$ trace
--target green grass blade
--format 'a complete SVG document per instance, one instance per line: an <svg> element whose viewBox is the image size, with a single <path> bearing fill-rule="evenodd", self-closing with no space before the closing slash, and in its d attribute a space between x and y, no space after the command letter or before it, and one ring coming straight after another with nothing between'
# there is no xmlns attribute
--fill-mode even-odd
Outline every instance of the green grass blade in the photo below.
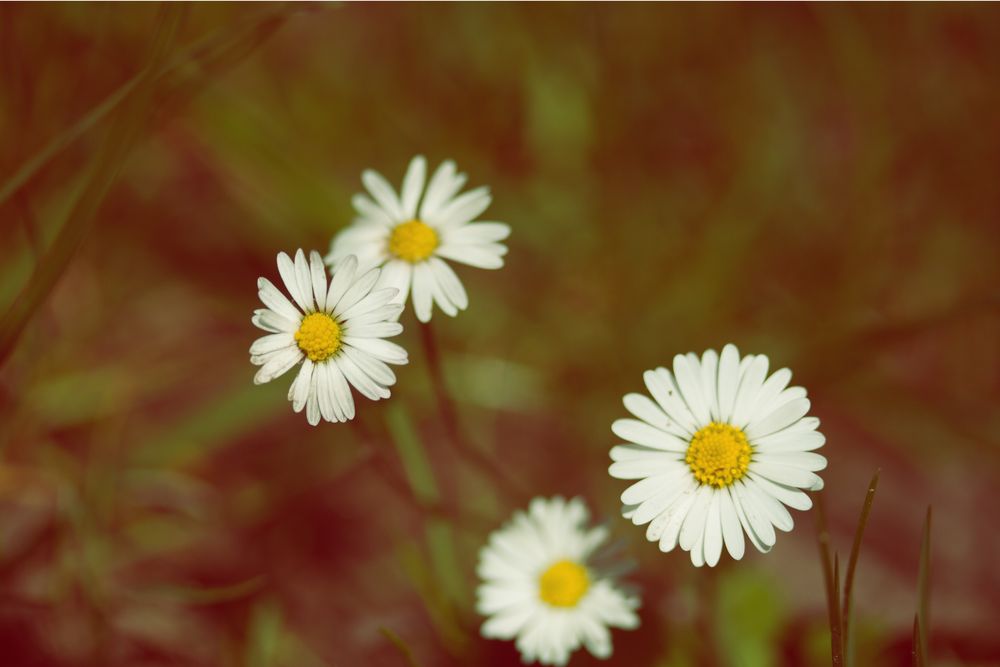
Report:
<svg viewBox="0 0 1000 667"><path fill-rule="evenodd" d="M852 608L852 591L854 580L854 576L864 533L871 510L881 471L877 469L870 482L859 519L846 570L844 582L842 613L842 625L845 648L845 658L848 664L852 663L853 647L851 618Z"/></svg>
<svg viewBox="0 0 1000 667"><path fill-rule="evenodd" d="M386 423L391 437L403 466L405 474L416 499L423 505L434 505L440 501L440 493L431 466L424 448L408 414L401 403L393 403L386 411Z"/></svg>

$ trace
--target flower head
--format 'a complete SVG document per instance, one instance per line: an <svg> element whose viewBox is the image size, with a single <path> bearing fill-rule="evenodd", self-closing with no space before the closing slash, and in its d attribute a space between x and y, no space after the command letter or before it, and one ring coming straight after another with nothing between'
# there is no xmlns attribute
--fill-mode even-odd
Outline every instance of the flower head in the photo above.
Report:
<svg viewBox="0 0 1000 667"><path fill-rule="evenodd" d="M634 393L624 396L625 408L637 418L616 420L612 426L613 432L628 443L612 447L610 474L617 479L639 480L622 493L623 515L637 525L649 524L646 535L667 553L678 545L689 552L695 566L718 564L723 544L734 559L741 559L745 549L744 534L759 551L768 552L776 541L775 528L790 532L794 521L785 506L806 511L813 503L802 489L821 490L823 480L814 473L826 468L826 458L815 452L826 440L817 430L820 420L806 415L811 405L802 387L788 387L792 372L783 368L768 376L768 358L764 355L740 356L736 347L727 344L720 355L710 349L699 358L693 354L674 356L673 372L662 367L643 374L651 397Z"/></svg>
<svg viewBox="0 0 1000 667"><path fill-rule="evenodd" d="M308 261L302 250L298 250L293 261L285 252L277 255L278 270L291 301L265 277L258 280L259 297L267 308L255 310L252 323L269 334L257 339L250 347L251 362L261 367L253 379L256 384L270 382L298 364L302 365L287 394L295 412L305 409L309 424L316 425L321 419L342 422L355 418L355 405L349 385L371 400L390 397L389 386L395 383L395 375L388 364L407 364L407 353L402 347L383 339L399 334L403 327L395 321L403 306L390 303L397 291L393 288L375 289L381 271L377 267L360 273L356 257L347 257L338 266L328 284L325 267L319 254L313 250Z"/></svg>
<svg viewBox="0 0 1000 667"><path fill-rule="evenodd" d="M334 266L349 255L356 255L362 267L384 266L378 286L392 286L400 291L395 300L404 304L408 295L412 294L414 310L419 320L425 323L431 319L433 304L452 317L469 305L464 287L446 260L486 269L501 269L507 249L501 242L510 234L510 226L497 222L472 222L490 205L491 197L487 188L480 187L458 195L467 178L450 160L441 164L425 187L427 164L421 155L410 161L399 196L380 174L372 170L363 172L362 180L370 195L356 194L352 200L358 216L353 223L334 237L326 262Z"/></svg>
<svg viewBox="0 0 1000 667"><path fill-rule="evenodd" d="M583 644L595 657L608 658L612 651L609 627L632 629L638 627L638 598L621 590L607 571L595 564L597 553L607 538L607 528L587 528L588 511L579 497L566 502L561 496L550 499L538 497L531 502L527 513L518 511L506 525L492 534L487 545L482 548L477 571L482 580L477 592L477 610L487 618L481 629L484 638L515 639L524 662L538 661L544 664L565 665L571 653Z"/></svg>

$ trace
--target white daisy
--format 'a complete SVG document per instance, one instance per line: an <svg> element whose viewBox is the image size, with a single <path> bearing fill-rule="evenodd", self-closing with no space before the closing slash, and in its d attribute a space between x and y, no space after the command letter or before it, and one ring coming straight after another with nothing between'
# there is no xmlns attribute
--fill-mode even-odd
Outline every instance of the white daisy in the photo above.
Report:
<svg viewBox="0 0 1000 667"><path fill-rule="evenodd" d="M394 288L375 289L381 270L374 268L362 273L355 257L346 257L333 273L328 285L325 267L319 253L312 251L308 262L301 248L293 260L283 252L276 255L279 273L295 304L267 279L262 277L258 279L259 296L266 308L256 310L251 323L270 333L256 340L250 347L251 363L261 366L254 378L255 385L269 382L300 363L301 367L287 394L296 413L305 408L308 422L314 426L321 420L343 422L355 418L355 405L348 383L372 401L390 397L389 388L397 379L387 364L407 364L407 352L399 345L382 339L401 333L403 327L396 321L403 306L390 303L397 293Z"/></svg>
<svg viewBox="0 0 1000 667"><path fill-rule="evenodd" d="M608 534L606 527L587 528L588 510L578 497L567 502L561 497L546 499L539 497L531 501L528 513L519 510L505 526L491 534L488 544L481 549L477 572L483 580L477 591L477 610L488 618L480 630L486 638L515 639L524 662L538 661L544 664L565 665L572 653L582 644L597 658L607 658L613 653L609 627L632 629L638 627L638 598L618 588L611 573L595 565L598 548L606 541Z"/></svg>
<svg viewBox="0 0 1000 667"><path fill-rule="evenodd" d="M409 164L399 196L384 178L374 170L365 170L361 179L372 197L357 193L352 200L358 216L353 223L334 237L326 261L333 266L348 255L357 255L362 267L384 266L379 285L399 288L398 302L405 303L408 294L412 293L414 311L421 322L430 321L432 312L432 302L451 317L468 306L466 290L445 259L484 269L500 269L507 249L501 242L510 234L510 226L497 222L472 222L492 203L488 188L480 187L456 196L467 180L465 173L457 173L454 161L445 161L437 169L424 190L427 160L417 155Z"/></svg>
<svg viewBox="0 0 1000 667"><path fill-rule="evenodd" d="M673 373L663 367L644 372L645 385L654 399L633 392L624 397L624 405L637 419L615 420L612 432L629 443L612 447L610 474L617 479L639 480L622 493L623 515L637 525L649 524L646 535L666 553L678 545L690 553L693 564L714 566L719 560L723 544L735 560L744 556L744 533L759 551L768 552L776 541L775 528L790 532L794 521L785 506L807 511L813 502L801 489L821 490L823 482L815 472L826 468L826 458L814 451L826 443L815 417L805 417L811 405L802 387L787 387L792 375L785 367L768 376L768 358L764 355L749 355L741 359L736 346L726 344L720 356L710 349L699 358L693 353L674 357Z"/></svg>

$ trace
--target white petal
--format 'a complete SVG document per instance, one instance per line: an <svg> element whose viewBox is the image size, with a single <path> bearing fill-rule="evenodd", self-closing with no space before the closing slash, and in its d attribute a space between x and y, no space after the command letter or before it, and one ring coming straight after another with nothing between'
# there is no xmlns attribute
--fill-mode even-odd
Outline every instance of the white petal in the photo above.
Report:
<svg viewBox="0 0 1000 667"><path fill-rule="evenodd" d="M429 268L424 264L414 265L413 274L412 292L414 311L418 320L425 323L430 321L432 308L433 288L431 282L433 278Z"/></svg>
<svg viewBox="0 0 1000 667"><path fill-rule="evenodd" d="M755 355L751 363L741 378L740 384L737 393L731 424L739 428L743 428L747 425L754 414L753 410L767 374L769 360L766 355Z"/></svg>
<svg viewBox="0 0 1000 667"><path fill-rule="evenodd" d="M287 319L268 309L256 309L251 321L257 328L274 333L293 333L299 328L298 319L294 322Z"/></svg>
<svg viewBox="0 0 1000 667"><path fill-rule="evenodd" d="M340 299L332 308L332 312L336 317L341 318L342 314L356 304L370 292L379 277L380 269L375 268L367 272L361 276L351 285Z"/></svg>
<svg viewBox="0 0 1000 667"><path fill-rule="evenodd" d="M738 501L736 507L738 512L741 516L741 520L745 518L748 527L747 534L761 551L767 552L759 547L764 546L768 551L774 544L776 539L772 523L768 519L762 508L758 506L752 493L748 491L745 483L741 479L730 487L734 492L734 496Z"/></svg>
<svg viewBox="0 0 1000 667"><path fill-rule="evenodd" d="M815 488L820 482L818 476L811 472L796 466L753 460L750 467L752 471L777 483L792 487L811 489Z"/></svg>
<svg viewBox="0 0 1000 667"><path fill-rule="evenodd" d="M731 495L731 489L727 488L720 493L720 517L726 548L733 560L739 560L744 556L745 547L744 534Z"/></svg>
<svg viewBox="0 0 1000 667"><path fill-rule="evenodd" d="M686 472L684 471L667 477L663 484L663 489L639 503L631 518L632 522L636 525L641 525L650 521L654 518L663 514L688 488Z"/></svg>
<svg viewBox="0 0 1000 667"><path fill-rule="evenodd" d="M303 362L300 370L292 384L289 391L289 399L292 403L294 413L300 413L305 406L311 384L311 377L314 371L315 365L310 359L306 358Z"/></svg>
<svg viewBox="0 0 1000 667"><path fill-rule="evenodd" d="M258 279L258 294L263 304L276 313L290 321L295 322L302 318L302 313L266 278L262 277Z"/></svg>
<svg viewBox="0 0 1000 667"><path fill-rule="evenodd" d="M293 334L282 332L267 335L256 339L249 349L250 355L261 355L277 351L278 350L296 345Z"/></svg>
<svg viewBox="0 0 1000 667"><path fill-rule="evenodd" d="M341 340L345 345L349 345L363 351L384 362L394 364L406 364L408 361L408 356L406 350L397 344L377 338L363 338L351 336L346 336Z"/></svg>
<svg viewBox="0 0 1000 667"><path fill-rule="evenodd" d="M698 497L700 487L694 479L690 477L685 488L675 501L664 512L668 519L659 540L659 549L664 552L668 552L674 549L677 545L679 534L687 516Z"/></svg>
<svg viewBox="0 0 1000 667"><path fill-rule="evenodd" d="M712 421L720 421L717 386L718 370L718 356L715 350L706 350L702 355L700 376L702 389L705 397L705 401L708 406Z"/></svg>
<svg viewBox="0 0 1000 667"><path fill-rule="evenodd" d="M307 421L310 425L315 426L320 422L321 414L317 385L318 385L318 373L314 370L311 376L306 405L306 409Z"/></svg>
<svg viewBox="0 0 1000 667"><path fill-rule="evenodd" d="M398 291L394 288L383 288L381 289L373 287L372 291L360 299L351 307L341 312L340 319L347 322L358 316L377 310L394 300Z"/></svg>
<svg viewBox="0 0 1000 667"><path fill-rule="evenodd" d="M812 472L820 471L826 468L827 464L826 458L822 455L811 452L782 452L776 453L766 452L756 453L753 458L759 462L772 463L797 467Z"/></svg>
<svg viewBox="0 0 1000 667"><path fill-rule="evenodd" d="M375 382L366 374L348 357L344 355L339 355L334 360L348 381L353 386L363 395L371 400L376 401L380 399L389 398L390 394L389 390L381 386Z"/></svg>
<svg viewBox="0 0 1000 667"><path fill-rule="evenodd" d="M484 269L499 269L504 265L503 256L507 251L506 247L495 243L481 245L457 245L443 244L434 251L437 256L442 257L471 266Z"/></svg>
<svg viewBox="0 0 1000 667"><path fill-rule="evenodd" d="M402 325L397 322L390 322L386 321L369 324L353 325L345 329L345 334L352 338L380 338L389 337L397 335L403 331Z"/></svg>
<svg viewBox="0 0 1000 667"><path fill-rule="evenodd" d="M419 217L423 220L431 220L436 219L440 207L459 191L466 181L466 175L456 173L456 167L453 161L448 160L442 163L435 172L430 181L420 208Z"/></svg>
<svg viewBox="0 0 1000 667"><path fill-rule="evenodd" d="M782 430L806 415L810 407L810 401L805 398L798 398L783 404L777 409L762 419L753 421L746 427L745 432L749 439L754 440Z"/></svg>
<svg viewBox="0 0 1000 667"><path fill-rule="evenodd" d="M706 520L713 490L710 485L703 485L699 487L695 501L683 523L680 534L679 543L682 549L691 551L697 542L702 541L706 526Z"/></svg>
<svg viewBox="0 0 1000 667"><path fill-rule="evenodd" d="M750 412L751 418L756 415L762 415L767 413L764 409L771 404L777 396L779 396L791 380L792 374L790 370L785 367L776 371L769 377L765 381L758 395Z"/></svg>
<svg viewBox="0 0 1000 667"><path fill-rule="evenodd" d="M640 421L632 419L618 419L612 425L612 431L621 438L627 441L647 447L676 452L685 452L689 445L676 437Z"/></svg>
<svg viewBox="0 0 1000 667"><path fill-rule="evenodd" d="M355 416L355 407L353 397L346 379L338 366L334 363L326 363L328 369L330 385L335 399L346 420L352 420Z"/></svg>
<svg viewBox="0 0 1000 667"><path fill-rule="evenodd" d="M387 288L395 288L399 290L397 294L394 298L394 302L405 303L409 295L413 265L403 260L395 259L386 263L382 269L382 273L376 285L375 289Z"/></svg>
<svg viewBox="0 0 1000 667"><path fill-rule="evenodd" d="M700 364L695 360L694 364L688 356L677 354L674 359L674 376L683 399L694 417L699 424L707 424L711 419L710 411L700 384Z"/></svg>
<svg viewBox="0 0 1000 667"><path fill-rule="evenodd" d="M266 383L282 375L299 362L303 357L301 350L297 347L289 347L273 353L273 355L258 371L255 375L254 380L254 384L261 384Z"/></svg>
<svg viewBox="0 0 1000 667"><path fill-rule="evenodd" d="M440 227L457 227L473 220L488 208L491 202L491 198L488 187L483 186L469 191L457 197L439 210L433 217L433 222Z"/></svg>
<svg viewBox="0 0 1000 667"><path fill-rule="evenodd" d="M454 228L448 228L442 231L442 241L449 245L479 245L504 241L510 234L510 226L504 223L496 222L477 222Z"/></svg>
<svg viewBox="0 0 1000 667"><path fill-rule="evenodd" d="M785 507L773 497L767 493L752 479L746 479L745 485L748 492L754 497L754 501L759 508L764 512L766 518L777 528L786 532L791 531L795 523Z"/></svg>
<svg viewBox="0 0 1000 667"><path fill-rule="evenodd" d="M325 311L327 289L326 268L319 253L315 251L311 251L309 261L310 274L312 290L315 299L317 311Z"/></svg>
<svg viewBox="0 0 1000 667"><path fill-rule="evenodd" d="M355 348L348 346L344 346L343 351L357 366L376 382L384 386L390 386L396 383L396 377L394 373L386 364Z"/></svg>
<svg viewBox="0 0 1000 667"><path fill-rule="evenodd" d="M369 169L363 172L362 179L363 183L379 205L393 222L403 222L407 218L393 188L379 173Z"/></svg>
<svg viewBox="0 0 1000 667"><path fill-rule="evenodd" d="M647 388L653 397L671 420L680 428L688 439L698 430L695 419L684 401L680 398L678 390L674 383L672 375L667 369L661 367L654 370L646 371L643 376Z"/></svg>
<svg viewBox="0 0 1000 667"><path fill-rule="evenodd" d="M318 365L314 374L318 376L316 380L316 388L319 407L322 417L325 421L332 422L338 422L343 420L338 418L338 409L330 386L328 373L326 368L330 363L323 363Z"/></svg>
<svg viewBox="0 0 1000 667"><path fill-rule="evenodd" d="M823 434L814 430L804 430L798 426L806 420L802 420L788 428L762 438L755 439L752 444L756 452L771 454L814 450L823 446L826 440Z"/></svg>
<svg viewBox="0 0 1000 667"><path fill-rule="evenodd" d="M717 386L720 418L725 422L729 422L731 417L739 381L739 372L740 358L736 345L728 344L724 347L720 357L719 366L718 382Z"/></svg>
<svg viewBox="0 0 1000 667"><path fill-rule="evenodd" d="M338 302L347 290L354 282L355 275L358 268L358 261L356 257L352 255L347 257L337 264L333 271L326 298L327 312L329 312Z"/></svg>
<svg viewBox="0 0 1000 667"><path fill-rule="evenodd" d="M279 272L286 289L300 309L304 312L310 312L310 307L311 299L307 300L306 295L301 292L299 285L295 265L291 258L285 252L279 252L277 256L277 264Z"/></svg>
<svg viewBox="0 0 1000 667"><path fill-rule="evenodd" d="M453 303L458 310L465 310L468 306L468 297L463 285L455 273L448 264L436 257L432 257L427 260L426 264L430 267L438 284L451 303Z"/></svg>
<svg viewBox="0 0 1000 667"><path fill-rule="evenodd" d="M812 507L812 501L808 494L798 489L779 484L758 475L749 470L748 477L758 484L761 489L784 504L795 509L802 511L806 511Z"/></svg>
<svg viewBox="0 0 1000 667"><path fill-rule="evenodd" d="M672 459L668 456L661 454L655 458L613 462L609 467L609 474L616 479L638 479L670 473L679 468L683 469L682 464L676 459Z"/></svg>
<svg viewBox="0 0 1000 667"><path fill-rule="evenodd" d="M380 225L384 227L389 227L395 224L389 214L364 194L359 193L352 196L352 205L358 213L363 219Z"/></svg>
<svg viewBox="0 0 1000 667"><path fill-rule="evenodd" d="M704 544L704 553L705 563L712 568L719 562L723 544L721 517L721 501L723 495L729 496L725 491L716 489L713 493L707 517Z"/></svg>
<svg viewBox="0 0 1000 667"><path fill-rule="evenodd" d="M426 161L423 156L416 156L411 160L404 178L401 190L401 203L404 214L408 218L417 218L417 208L426 177Z"/></svg>
<svg viewBox="0 0 1000 667"><path fill-rule="evenodd" d="M304 312L310 312L315 310L315 304L312 284L312 278L308 261L303 251L300 248L296 253L294 262L295 276L299 291L305 303Z"/></svg>

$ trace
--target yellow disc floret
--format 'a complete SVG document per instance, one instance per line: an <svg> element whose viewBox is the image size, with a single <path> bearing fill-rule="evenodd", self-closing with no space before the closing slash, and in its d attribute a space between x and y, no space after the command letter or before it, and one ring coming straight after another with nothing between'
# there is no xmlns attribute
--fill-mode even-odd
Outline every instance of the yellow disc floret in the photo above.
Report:
<svg viewBox="0 0 1000 667"><path fill-rule="evenodd" d="M294 335L296 341L299 347L312 362L321 362L333 356L341 347L341 329L337 322L328 314L316 312L304 317L299 328Z"/></svg>
<svg viewBox="0 0 1000 667"><path fill-rule="evenodd" d="M417 263L425 260L430 257L439 244L438 236L434 229L420 220L411 220L398 225L392 230L389 240L389 252L395 256L411 263Z"/></svg>
<svg viewBox="0 0 1000 667"><path fill-rule="evenodd" d="M711 422L697 431L690 442L685 459L696 479L702 484L722 488L730 485L744 476L749 466L752 450L742 430L726 423Z"/></svg>
<svg viewBox="0 0 1000 667"><path fill-rule="evenodd" d="M574 607L587 591L590 585L590 579L586 568L580 564L573 561L564 559L552 564L539 578L539 595L542 600L551 606L560 607Z"/></svg>

